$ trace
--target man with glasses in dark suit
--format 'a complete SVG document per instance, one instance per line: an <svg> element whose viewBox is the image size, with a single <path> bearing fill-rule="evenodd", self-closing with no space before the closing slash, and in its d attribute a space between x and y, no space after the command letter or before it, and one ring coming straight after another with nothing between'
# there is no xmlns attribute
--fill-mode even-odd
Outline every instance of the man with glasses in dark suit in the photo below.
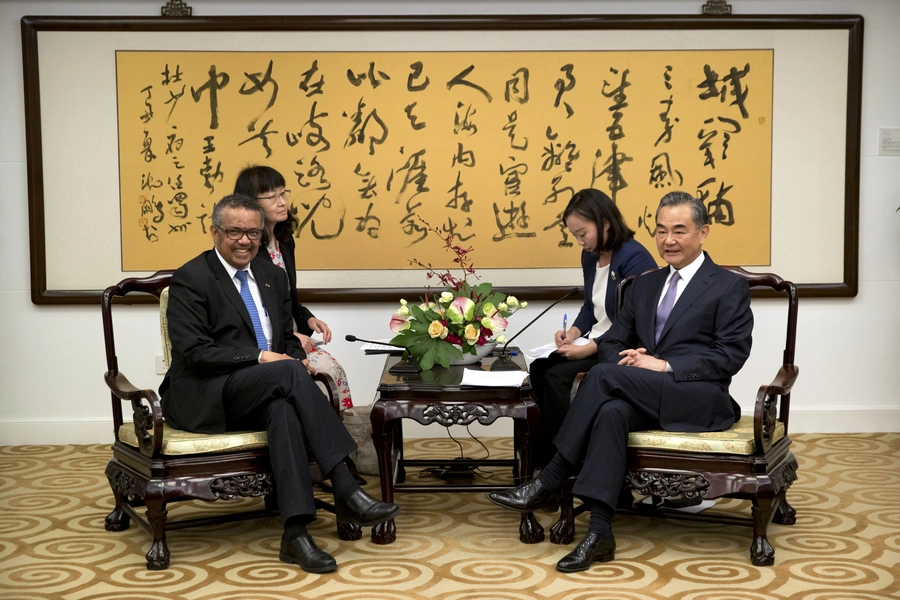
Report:
<svg viewBox="0 0 900 600"><path fill-rule="evenodd" d="M362 526L373 526L395 517L400 510L396 505L375 500L359 487L343 460L357 447L313 380L306 355L292 331L290 289L285 271L257 256L265 215L255 198L231 194L215 205L210 229L214 246L178 269L172 277L167 315L173 357L172 366L160 387L164 416L174 427L200 433L220 433L233 430L266 429L280 515L285 525L279 558L316 574L337 569L335 558L317 547L305 527L315 519L315 507L306 449L308 445L320 467L333 484L337 517Z"/></svg>

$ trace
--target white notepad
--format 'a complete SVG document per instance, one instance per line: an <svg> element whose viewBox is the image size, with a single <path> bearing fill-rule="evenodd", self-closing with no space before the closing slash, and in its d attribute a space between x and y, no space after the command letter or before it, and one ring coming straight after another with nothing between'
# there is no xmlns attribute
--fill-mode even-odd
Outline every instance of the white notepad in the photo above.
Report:
<svg viewBox="0 0 900 600"><path fill-rule="evenodd" d="M467 385L487 387L520 387L529 373L522 371L486 371L479 369L471 369L465 368L461 385Z"/></svg>

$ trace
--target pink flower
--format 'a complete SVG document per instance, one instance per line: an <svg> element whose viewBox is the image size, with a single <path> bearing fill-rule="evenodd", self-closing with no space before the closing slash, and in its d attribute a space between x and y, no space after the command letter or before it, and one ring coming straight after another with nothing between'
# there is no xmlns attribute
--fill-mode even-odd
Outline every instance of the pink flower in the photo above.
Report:
<svg viewBox="0 0 900 600"><path fill-rule="evenodd" d="M499 310L490 315L491 327L490 327L493 331L498 332L505 331L508 325L508 320L502 316L500 314Z"/></svg>
<svg viewBox="0 0 900 600"><path fill-rule="evenodd" d="M409 324L406 317L401 316L398 312L393 315L390 322L390 328L394 333L398 333L403 330L408 329L410 325Z"/></svg>

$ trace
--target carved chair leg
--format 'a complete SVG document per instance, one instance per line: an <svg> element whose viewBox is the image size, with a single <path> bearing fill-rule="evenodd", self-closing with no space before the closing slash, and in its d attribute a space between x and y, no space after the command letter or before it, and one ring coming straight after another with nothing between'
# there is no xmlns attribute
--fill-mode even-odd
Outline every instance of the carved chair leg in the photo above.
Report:
<svg viewBox="0 0 900 600"><path fill-rule="evenodd" d="M388 520L371 528L371 536L372 542L377 545L385 545L393 543L396 539L396 526L393 518Z"/></svg>
<svg viewBox="0 0 900 600"><path fill-rule="evenodd" d="M346 541L353 541L361 539L362 533L362 529L359 525L349 522L337 521L337 530L339 539Z"/></svg>
<svg viewBox="0 0 900 600"><path fill-rule="evenodd" d="M114 509L105 517L105 529L108 531L118 532L127 530L130 526L131 518L129 514L122 508L127 501L127 497L114 489L112 489L115 503Z"/></svg>
<svg viewBox="0 0 900 600"><path fill-rule="evenodd" d="M772 519L774 511L774 498L757 496L752 499L753 539L750 549L750 555L753 566L774 566L774 550L767 540L767 528Z"/></svg>
<svg viewBox="0 0 900 600"><path fill-rule="evenodd" d="M534 516L533 512L528 512L521 515L519 531L519 538L522 543L529 544L541 543L545 537L543 528Z"/></svg>
<svg viewBox="0 0 900 600"><path fill-rule="evenodd" d="M574 499L571 488L565 483L561 494L560 507L560 516L556 523L551 527L550 541L555 544L561 544L565 545L570 544L574 541L575 528Z"/></svg>
<svg viewBox="0 0 900 600"><path fill-rule="evenodd" d="M794 525L796 521L796 510L786 501L786 494L787 488L783 488L779 493L777 497L777 507L775 510L773 518L773 522L780 525Z"/></svg>
<svg viewBox="0 0 900 600"><path fill-rule="evenodd" d="M146 555L147 570L164 570L168 568L170 563L170 555L166 541L166 527L167 513L165 500L160 497L152 497L148 494L146 501L147 510L146 514L153 533L153 540L150 549Z"/></svg>

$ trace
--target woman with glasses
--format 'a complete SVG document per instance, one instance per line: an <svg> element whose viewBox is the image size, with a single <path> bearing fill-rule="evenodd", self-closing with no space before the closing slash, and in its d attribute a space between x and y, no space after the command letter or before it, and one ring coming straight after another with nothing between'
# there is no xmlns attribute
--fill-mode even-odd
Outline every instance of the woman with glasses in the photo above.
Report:
<svg viewBox="0 0 900 600"><path fill-rule="evenodd" d="M265 226L257 256L270 260L287 272L291 288L296 290L295 240L293 236L299 222L289 209L289 190L285 189L285 180L277 170L266 166L250 166L241 171L235 184L234 193L256 198L266 213ZM343 368L331 354L317 346L310 336L314 333L320 333L326 343L331 341L332 333L327 324L314 316L308 308L304 307L293 292L292 297L292 313L295 326L295 332L308 356L310 365L318 372L325 372L332 376L338 388L342 406L350 409L353 405L346 374Z"/></svg>

